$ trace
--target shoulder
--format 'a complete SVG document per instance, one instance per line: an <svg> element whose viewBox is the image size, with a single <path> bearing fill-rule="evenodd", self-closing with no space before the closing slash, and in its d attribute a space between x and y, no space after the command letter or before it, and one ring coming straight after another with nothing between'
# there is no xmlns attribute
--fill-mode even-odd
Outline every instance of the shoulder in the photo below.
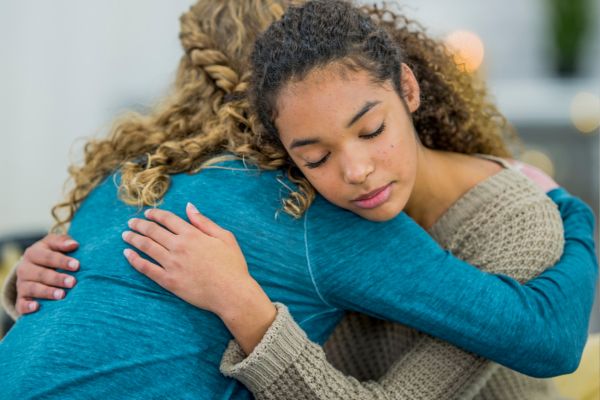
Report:
<svg viewBox="0 0 600 400"><path fill-rule="evenodd" d="M481 209L474 217L502 224L514 224L524 226L528 226L534 231L550 229L562 233L562 221L556 204L531 181L516 169L506 169L495 175L483 183L484 198L488 206ZM534 223L540 226L535 229Z"/></svg>
<svg viewBox="0 0 600 400"><path fill-rule="evenodd" d="M506 169L479 184L460 199L436 225L433 234L440 239L440 243L458 256L491 272L504 273L523 281L531 278L541 272L543 268L553 265L562 255L564 243L564 235L561 217L556 205L546 194L541 192L532 182L516 170Z"/></svg>

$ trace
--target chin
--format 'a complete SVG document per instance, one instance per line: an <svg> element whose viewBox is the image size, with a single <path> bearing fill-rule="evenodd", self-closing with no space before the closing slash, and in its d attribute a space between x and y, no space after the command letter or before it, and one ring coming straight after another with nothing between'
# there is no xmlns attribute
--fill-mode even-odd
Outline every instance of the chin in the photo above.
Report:
<svg viewBox="0 0 600 400"><path fill-rule="evenodd" d="M385 222L393 219L397 217L401 213L402 209L393 209L390 207L386 207L385 203L381 208L382 209L377 208L373 209L364 209L354 210L355 213L365 219L375 222Z"/></svg>
<svg viewBox="0 0 600 400"><path fill-rule="evenodd" d="M380 215L372 216L362 215L362 217L368 220L375 222L385 222L394 219L399 213L398 214L388 215Z"/></svg>

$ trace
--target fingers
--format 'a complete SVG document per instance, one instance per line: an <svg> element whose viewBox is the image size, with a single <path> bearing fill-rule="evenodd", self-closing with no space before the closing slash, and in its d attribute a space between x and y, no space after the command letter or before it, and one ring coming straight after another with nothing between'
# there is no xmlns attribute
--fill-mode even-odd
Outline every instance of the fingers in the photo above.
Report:
<svg viewBox="0 0 600 400"><path fill-rule="evenodd" d="M20 281L17 285L18 295L19 293L19 298L39 298L44 299L59 300L65 297L65 291L62 289L45 285L37 282L31 281Z"/></svg>
<svg viewBox="0 0 600 400"><path fill-rule="evenodd" d="M19 298L16 303L15 308L18 314L22 315L32 313L38 310L39 308L39 303L31 299Z"/></svg>
<svg viewBox="0 0 600 400"><path fill-rule="evenodd" d="M173 242L175 235L171 232L154 222L143 219L135 218L129 220L128 225L130 228L150 238L159 244L168 249L172 247Z"/></svg>
<svg viewBox="0 0 600 400"><path fill-rule="evenodd" d="M149 278L167 290L172 290L169 276L166 270L159 266L143 258L133 250L129 249L125 249L123 252L127 260L136 270Z"/></svg>
<svg viewBox="0 0 600 400"><path fill-rule="evenodd" d="M145 236L136 233L131 231L125 231L122 235L123 240L127 243L141 251L160 263L163 264L168 257L168 250L164 247L153 240Z"/></svg>
<svg viewBox="0 0 600 400"><path fill-rule="evenodd" d="M30 281L40 283L49 286L53 286L57 288L71 288L75 285L76 281L75 277L67 274L57 272L54 270L29 263L24 263L17 268L17 278L18 282L23 281ZM28 294L19 292L19 296L25 296L36 297Z"/></svg>
<svg viewBox="0 0 600 400"><path fill-rule="evenodd" d="M189 223L179 217L173 213L168 211L156 208L145 210L144 214L147 219L155 221L159 223L175 234L182 234L186 232L191 228Z"/></svg>
<svg viewBox="0 0 600 400"><path fill-rule="evenodd" d="M48 245L48 247L52 250L68 252L73 251L78 247L78 243L74 240L68 235L64 234L47 234L41 241Z"/></svg>
<svg viewBox="0 0 600 400"><path fill-rule="evenodd" d="M69 257L58 251L52 250L44 246L42 242L39 242L27 248L24 254L24 259L29 262L36 265L51 268L75 271L79 268L79 263L76 259Z"/></svg>
<svg viewBox="0 0 600 400"><path fill-rule="evenodd" d="M217 224L207 217L200 213L197 209L193 204L188 202L186 208L186 212L189 219L193 226L194 226L206 234L213 237L223 239L227 231L222 228Z"/></svg>

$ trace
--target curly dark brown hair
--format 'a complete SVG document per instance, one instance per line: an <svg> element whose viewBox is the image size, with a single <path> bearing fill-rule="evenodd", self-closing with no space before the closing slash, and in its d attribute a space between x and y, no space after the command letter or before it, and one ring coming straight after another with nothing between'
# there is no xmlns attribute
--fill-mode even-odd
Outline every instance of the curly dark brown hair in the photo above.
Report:
<svg viewBox="0 0 600 400"><path fill-rule="evenodd" d="M509 157L505 139L517 137L493 103L488 100L485 85L455 62L453 56L443 43L428 36L420 25L400 15L374 7L361 9L344 0L313 0L287 10L282 19L272 24L257 41L251 58L253 73L250 95L251 103L267 134L274 144L278 142L278 133L274 121L277 115L276 99L280 90L289 82L302 80L309 72L335 62L353 70L364 69L370 73L374 81L380 83L391 81L401 98L401 64L405 63L412 69L421 88L421 106L413 115L413 122L420 141L429 148L468 154L481 153Z"/></svg>

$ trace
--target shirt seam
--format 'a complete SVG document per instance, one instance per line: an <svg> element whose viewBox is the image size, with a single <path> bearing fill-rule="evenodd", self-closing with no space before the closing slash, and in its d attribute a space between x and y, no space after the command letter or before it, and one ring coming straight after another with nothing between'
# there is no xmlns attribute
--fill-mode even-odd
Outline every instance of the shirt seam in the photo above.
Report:
<svg viewBox="0 0 600 400"><path fill-rule="evenodd" d="M297 324L301 326L307 322L320 317L323 315L324 315L332 313L339 311L338 310L334 308L334 309L327 310L320 312L316 314L311 315L299 322Z"/></svg>
<svg viewBox="0 0 600 400"><path fill-rule="evenodd" d="M309 209L307 209L304 215L304 236L305 254L308 272L315 291L322 302L333 310L337 310L337 308L330 304L324 297L321 293L315 279L313 271L308 245L308 229L307 227L308 223L308 219Z"/></svg>

